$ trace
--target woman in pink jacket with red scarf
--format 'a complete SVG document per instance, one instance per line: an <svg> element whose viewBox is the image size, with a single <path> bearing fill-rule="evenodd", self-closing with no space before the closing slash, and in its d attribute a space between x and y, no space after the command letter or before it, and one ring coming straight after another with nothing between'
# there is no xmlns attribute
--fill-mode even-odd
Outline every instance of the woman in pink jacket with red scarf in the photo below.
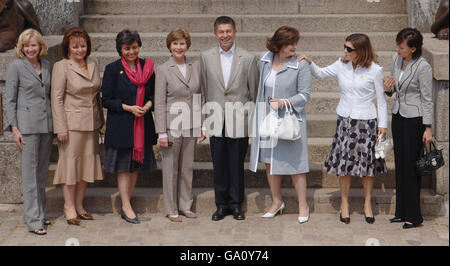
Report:
<svg viewBox="0 0 450 266"><path fill-rule="evenodd" d="M103 107L108 108L106 127L105 144L104 171L113 174L117 174L118 187L122 202L121 217L128 222L136 224L141 223L133 209L130 202L139 172L149 172L156 168L156 162L152 147L157 140L153 118L151 112L153 108L155 80L154 69L154 62L149 59L142 59L138 57L140 48L142 44L139 34L135 31L123 30L116 36L116 49L122 58L106 66L101 90Z"/></svg>

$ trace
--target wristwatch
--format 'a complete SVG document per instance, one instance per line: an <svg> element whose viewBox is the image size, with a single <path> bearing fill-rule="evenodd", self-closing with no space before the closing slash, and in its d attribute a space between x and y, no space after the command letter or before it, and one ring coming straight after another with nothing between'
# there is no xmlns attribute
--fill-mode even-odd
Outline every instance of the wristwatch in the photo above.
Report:
<svg viewBox="0 0 450 266"><path fill-rule="evenodd" d="M426 127L424 128L431 128L431 125L427 124L423 125Z"/></svg>

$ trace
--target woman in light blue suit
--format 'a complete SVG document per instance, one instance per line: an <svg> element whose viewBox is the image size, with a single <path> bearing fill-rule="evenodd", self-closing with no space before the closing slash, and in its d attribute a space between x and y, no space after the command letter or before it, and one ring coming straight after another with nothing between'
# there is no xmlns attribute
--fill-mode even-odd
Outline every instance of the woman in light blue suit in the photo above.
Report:
<svg viewBox="0 0 450 266"><path fill-rule="evenodd" d="M45 189L52 142L53 123L50 102L51 65L48 60L42 58L47 54L47 47L40 33L33 29L28 29L19 36L16 53L18 59L9 64L6 74L6 106L8 129L12 129L14 141L21 152L22 170L22 185L24 204L24 218L30 232L40 235L46 235L45 225L49 225L50 221L46 219L45 196Z"/></svg>
<svg viewBox="0 0 450 266"><path fill-rule="evenodd" d="M261 217L266 218L271 218L282 212L285 207L281 193L281 181L282 175L291 175L297 194L299 202L299 213L298 222L303 223L309 221L309 210L306 199L306 175L309 171L306 124L305 105L310 98L311 82L311 76L309 67L305 61L297 62L295 52L299 38L299 33L295 28L284 26L276 31L273 37L268 40L266 45L269 51L264 53L261 57L259 66L260 78L253 124L250 170L256 172L259 161L265 163L268 181L272 195L272 205L268 212ZM270 108L277 110L279 117L283 117L287 107L285 103L292 106L293 111L300 125L300 138L296 140L266 140L260 137L259 128L266 114L270 113Z"/></svg>

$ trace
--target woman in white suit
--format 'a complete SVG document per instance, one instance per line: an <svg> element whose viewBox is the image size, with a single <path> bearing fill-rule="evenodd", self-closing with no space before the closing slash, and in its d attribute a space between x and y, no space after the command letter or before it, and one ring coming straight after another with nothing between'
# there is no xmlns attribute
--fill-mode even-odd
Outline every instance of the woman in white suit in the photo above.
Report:
<svg viewBox="0 0 450 266"><path fill-rule="evenodd" d="M22 164L22 186L24 202L24 217L29 231L38 235L44 235L48 232L43 228L51 222L46 218L45 197L45 189L48 172L48 168L51 150L53 126L50 102L51 67L50 62L44 58L47 54L47 46L40 33L33 29L27 29L19 37L15 54L18 59L9 64L6 75L6 107L8 128L12 129L14 141L20 151Z"/></svg>
<svg viewBox="0 0 450 266"><path fill-rule="evenodd" d="M375 172L386 173L387 169L384 161L376 160L374 148L377 136L385 136L387 129L387 104L383 89L383 69L376 62L376 57L369 38L366 34L356 33L346 37L344 45L345 56L329 66L323 68L319 67L307 57L304 57L310 64L312 74L319 79L337 77L339 84L341 97L336 111L338 115L336 130L331 148L325 164L328 173L339 176L341 195L341 210L340 221L346 224L350 223L350 215L348 198L350 188L351 176L360 176L364 187L365 198L364 209L366 223L374 224L375 219L372 212L371 201ZM377 108L373 101L375 97L377 101Z"/></svg>

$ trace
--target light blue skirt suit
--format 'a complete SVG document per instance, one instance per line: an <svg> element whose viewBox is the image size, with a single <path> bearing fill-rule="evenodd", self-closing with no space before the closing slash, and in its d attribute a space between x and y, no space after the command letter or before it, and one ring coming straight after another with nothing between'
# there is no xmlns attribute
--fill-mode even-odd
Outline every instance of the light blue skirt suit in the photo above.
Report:
<svg viewBox="0 0 450 266"><path fill-rule="evenodd" d="M271 87L266 86L266 81L271 72L274 53L270 52L262 53L259 66L260 78L255 110L252 116L251 138L252 142L249 169L255 173L257 170L258 161L271 164L271 175L291 175L305 173L309 173L307 130L305 106L310 97L311 87L311 75L308 63L304 60L296 63L296 54L291 58L276 75L275 85ZM288 99L292 105L294 113L300 125L300 129L301 137L296 140L269 140L260 138L259 131L259 127L266 115L270 110L270 106L268 100L269 96L273 98L284 99ZM278 111L279 117L284 117L286 107Z"/></svg>

